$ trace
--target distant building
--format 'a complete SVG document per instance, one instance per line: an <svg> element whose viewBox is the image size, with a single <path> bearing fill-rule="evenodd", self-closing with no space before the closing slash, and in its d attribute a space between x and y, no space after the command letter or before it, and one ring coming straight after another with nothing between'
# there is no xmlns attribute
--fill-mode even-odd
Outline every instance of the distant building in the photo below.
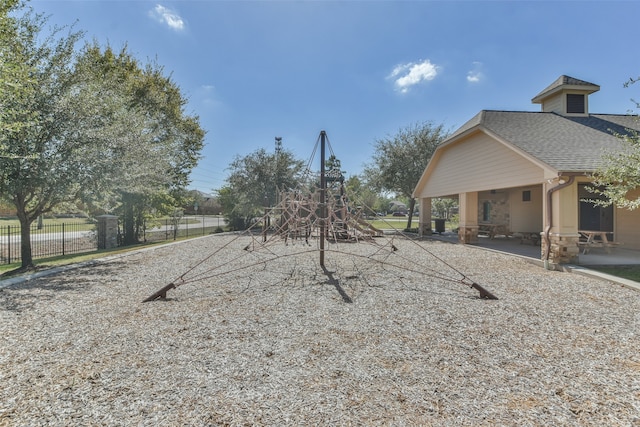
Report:
<svg viewBox="0 0 640 427"><path fill-rule="evenodd" d="M217 215L221 213L221 207L216 197L210 194L205 193L194 189L193 193L195 194L197 201L197 211L194 204L185 207L184 210L186 214L211 215Z"/></svg>

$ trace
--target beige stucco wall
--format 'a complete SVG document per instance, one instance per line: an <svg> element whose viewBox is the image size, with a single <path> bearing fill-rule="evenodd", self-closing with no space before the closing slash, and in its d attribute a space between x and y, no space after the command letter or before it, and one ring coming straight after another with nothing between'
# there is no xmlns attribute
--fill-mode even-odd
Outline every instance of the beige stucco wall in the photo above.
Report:
<svg viewBox="0 0 640 427"><path fill-rule="evenodd" d="M522 187L511 189L509 197L511 213L510 217L511 219L510 229L514 232L539 232L543 231L543 194L541 185ZM531 201L527 202L522 201L522 195L523 191L531 191Z"/></svg>
<svg viewBox="0 0 640 427"><path fill-rule="evenodd" d="M428 169L427 181L416 195L418 197L438 197L461 193L504 188L506 182L511 186L521 186L530 185L541 182L544 178L544 170L519 153L511 149L487 135L479 132L465 141L461 141L448 147L443 148L433 160L434 164L432 168Z"/></svg>
<svg viewBox="0 0 640 427"><path fill-rule="evenodd" d="M478 223L486 222L483 218L483 206L485 202L491 203L491 219L487 222L498 224L506 224L511 232L541 232L543 229L543 197L541 184L530 186L496 190L495 192L488 191L480 192L478 196ZM530 191L531 201L523 201L523 191Z"/></svg>
<svg viewBox="0 0 640 427"><path fill-rule="evenodd" d="M552 211L552 228L550 232L563 235L568 234L577 235L578 231L578 213L579 209L578 196L578 186L576 181L573 184L552 193L552 202L553 206ZM545 184L545 188L544 193L549 188L555 187L556 183L552 184ZM546 203L546 197L542 197L544 198Z"/></svg>
<svg viewBox="0 0 640 427"><path fill-rule="evenodd" d="M623 248L640 250L640 210L637 209L633 211L619 208L615 210L615 217L614 221L615 227L614 234L614 238L617 242L621 243ZM639 189L628 195L632 198L640 197L640 189Z"/></svg>

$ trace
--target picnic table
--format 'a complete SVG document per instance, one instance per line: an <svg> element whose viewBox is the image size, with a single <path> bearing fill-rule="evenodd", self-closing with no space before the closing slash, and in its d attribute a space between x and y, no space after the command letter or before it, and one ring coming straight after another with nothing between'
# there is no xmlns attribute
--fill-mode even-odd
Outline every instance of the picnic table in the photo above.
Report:
<svg viewBox="0 0 640 427"><path fill-rule="evenodd" d="M503 235L506 237L510 236L511 234L507 225L505 224L498 224L485 223L479 224L478 233L481 234L486 234L490 239L494 239L495 236L499 235Z"/></svg>
<svg viewBox="0 0 640 427"><path fill-rule="evenodd" d="M579 230L580 238L578 244L583 250L583 254L587 254L591 248L596 247L603 247L606 253L611 253L611 248L619 244L609 240L608 235L613 233L607 231L589 230Z"/></svg>

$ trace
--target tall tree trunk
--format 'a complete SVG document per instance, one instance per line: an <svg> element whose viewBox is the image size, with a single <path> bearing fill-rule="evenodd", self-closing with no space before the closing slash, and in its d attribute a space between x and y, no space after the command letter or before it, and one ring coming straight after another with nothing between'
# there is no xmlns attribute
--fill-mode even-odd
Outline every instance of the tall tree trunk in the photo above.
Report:
<svg viewBox="0 0 640 427"><path fill-rule="evenodd" d="M28 215L24 212L24 208L18 208L18 218L20 223L21 245L21 268L26 269L34 266L33 262L31 242L30 235L30 226L32 222Z"/></svg>
<svg viewBox="0 0 640 427"><path fill-rule="evenodd" d="M410 198L410 202L409 209L407 226L407 230L411 229L413 213L415 208L415 204L416 202L415 198Z"/></svg>
<svg viewBox="0 0 640 427"><path fill-rule="evenodd" d="M130 245L138 243L137 237L135 231L134 203L134 195L130 193L124 193L122 197L123 198L124 212L124 222L123 229L124 227L123 245Z"/></svg>

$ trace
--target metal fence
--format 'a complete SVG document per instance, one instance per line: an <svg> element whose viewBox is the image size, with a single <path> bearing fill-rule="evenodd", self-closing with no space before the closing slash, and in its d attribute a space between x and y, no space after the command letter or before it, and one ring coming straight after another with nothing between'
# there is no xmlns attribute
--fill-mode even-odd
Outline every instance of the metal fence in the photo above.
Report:
<svg viewBox="0 0 640 427"><path fill-rule="evenodd" d="M160 225L157 221L154 228L146 230L141 237L142 241L147 242L152 242L163 241L187 238L202 236L220 231L222 226L224 226L224 222L217 221L217 223L207 223L203 217L189 216L184 216L177 224L176 232L172 221L168 219L161 221Z"/></svg>
<svg viewBox="0 0 640 427"><path fill-rule="evenodd" d="M46 224L39 227L35 223L31 227L31 243L33 259L43 258L95 251L97 250L97 233L95 229L87 230L87 224L74 223L68 224ZM140 238L141 242L154 242L202 236L220 231L225 221L205 221L205 217L188 216L181 219L177 225L177 230L174 234L174 226L172 221L168 219L154 223L154 228L146 230ZM21 262L21 234L19 225L1 225L0 230L0 265Z"/></svg>
<svg viewBox="0 0 640 427"><path fill-rule="evenodd" d="M97 250L97 240L95 230L87 230L87 224L66 224L52 224L39 226L35 224L31 226L31 237L32 257L36 259L77 253L88 252ZM0 263L9 264L21 261L21 240L20 225L6 225L0 227Z"/></svg>

